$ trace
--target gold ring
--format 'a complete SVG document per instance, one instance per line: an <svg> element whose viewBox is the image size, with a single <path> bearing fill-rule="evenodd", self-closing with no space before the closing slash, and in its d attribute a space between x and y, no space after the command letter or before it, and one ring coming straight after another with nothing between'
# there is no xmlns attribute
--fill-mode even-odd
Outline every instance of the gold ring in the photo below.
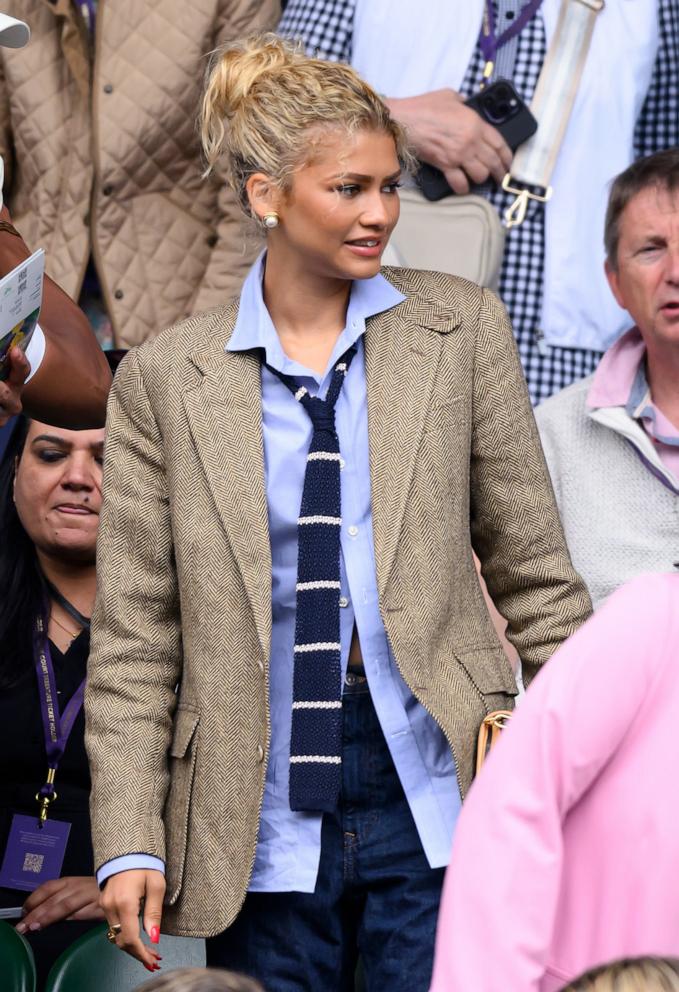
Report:
<svg viewBox="0 0 679 992"><path fill-rule="evenodd" d="M122 928L121 924L117 923L110 925L106 933L106 937L110 943L115 944L117 937L121 932Z"/></svg>

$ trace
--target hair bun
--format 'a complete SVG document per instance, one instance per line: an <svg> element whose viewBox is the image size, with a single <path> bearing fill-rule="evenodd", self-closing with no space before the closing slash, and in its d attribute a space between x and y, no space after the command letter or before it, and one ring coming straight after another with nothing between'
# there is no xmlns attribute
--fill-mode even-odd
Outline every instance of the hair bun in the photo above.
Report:
<svg viewBox="0 0 679 992"><path fill-rule="evenodd" d="M299 53L279 37L271 33L246 39L231 46L222 52L216 69L219 74L219 89L223 98L222 114L227 119L233 116L247 99L254 87L263 76L269 76L299 60Z"/></svg>

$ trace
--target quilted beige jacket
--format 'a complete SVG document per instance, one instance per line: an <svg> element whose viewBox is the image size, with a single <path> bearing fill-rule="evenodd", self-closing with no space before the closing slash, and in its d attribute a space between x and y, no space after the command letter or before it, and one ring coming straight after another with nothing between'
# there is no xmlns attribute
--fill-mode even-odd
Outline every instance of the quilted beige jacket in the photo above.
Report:
<svg viewBox="0 0 679 992"><path fill-rule="evenodd" d="M0 151L6 162L5 196L14 220L30 246L46 248L48 273L77 300L88 259L93 251L118 347L135 345L189 314L225 303L236 291L257 247L252 237L248 241L238 207L220 178L202 181L197 121L207 53L233 37L276 24L280 0L98 0L96 43L92 71L89 39L74 0L4 0L3 11L30 23L33 38L25 50L0 49Z"/></svg>
<svg viewBox="0 0 679 992"><path fill-rule="evenodd" d="M110 398L103 503L98 545L98 583L87 691L87 740L93 783L91 810L96 865L132 852L146 852L166 860L168 889L163 929L186 935L217 934L232 922L243 900L254 858L269 742L268 675L271 632L271 560L264 475L259 359L251 352L224 352L237 315L237 303L191 319L134 352L119 368ZM385 268L384 273L407 298L395 308L369 319L364 337L375 555L380 609L397 664L410 689L443 728L454 754L462 793L470 786L478 725L489 710L511 706L517 687L485 605L471 551L478 553L489 590L509 625L509 634L530 676L590 614L590 596L570 563L511 330L503 308L492 294L464 280L437 274Z"/></svg>

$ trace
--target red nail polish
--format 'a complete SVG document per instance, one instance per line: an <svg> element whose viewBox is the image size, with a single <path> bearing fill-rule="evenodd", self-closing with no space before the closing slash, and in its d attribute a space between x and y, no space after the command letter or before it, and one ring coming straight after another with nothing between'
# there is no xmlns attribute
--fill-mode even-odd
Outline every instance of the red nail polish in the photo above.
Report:
<svg viewBox="0 0 679 992"><path fill-rule="evenodd" d="M150 965L144 962L144 967L150 972L154 972L155 970L155 966Z"/></svg>
<svg viewBox="0 0 679 992"><path fill-rule="evenodd" d="M160 935L159 926L153 926L150 930L150 938L151 942L155 944L159 943Z"/></svg>

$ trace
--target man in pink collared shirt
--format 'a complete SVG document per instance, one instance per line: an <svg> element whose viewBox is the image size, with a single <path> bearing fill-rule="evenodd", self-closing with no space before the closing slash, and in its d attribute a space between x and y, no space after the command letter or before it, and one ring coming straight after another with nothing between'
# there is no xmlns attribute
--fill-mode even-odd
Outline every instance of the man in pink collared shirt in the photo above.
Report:
<svg viewBox="0 0 679 992"><path fill-rule="evenodd" d="M594 375L562 391L537 408L536 415L573 562L588 585L595 607L623 582L644 571L669 571L679 560L679 147L638 160L612 183L605 226L606 274L613 294L635 323L605 354Z"/></svg>

